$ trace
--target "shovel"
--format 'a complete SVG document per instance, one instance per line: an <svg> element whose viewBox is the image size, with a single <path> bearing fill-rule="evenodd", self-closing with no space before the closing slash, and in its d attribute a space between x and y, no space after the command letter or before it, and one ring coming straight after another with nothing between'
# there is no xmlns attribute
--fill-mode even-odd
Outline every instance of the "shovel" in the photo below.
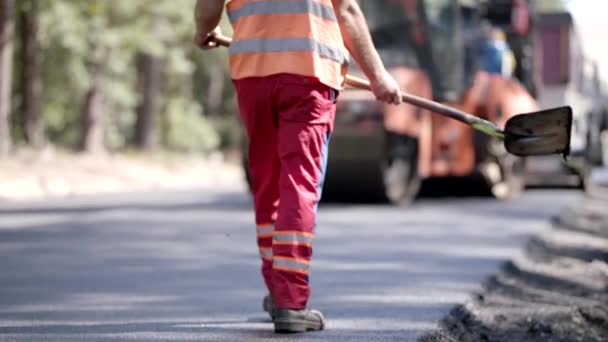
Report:
<svg viewBox="0 0 608 342"><path fill-rule="evenodd" d="M566 106L517 115L509 119L503 129L491 122L457 109L423 98L402 92L402 101L407 103L459 121L485 134L503 140L506 149L509 153L519 156L526 156L556 154L563 154L564 158L570 153L570 138L572 122L572 110L570 106ZM360 89L371 90L370 81L350 75L346 75L345 84ZM232 39L221 35L217 35L212 38L217 44L227 47L231 45Z"/></svg>

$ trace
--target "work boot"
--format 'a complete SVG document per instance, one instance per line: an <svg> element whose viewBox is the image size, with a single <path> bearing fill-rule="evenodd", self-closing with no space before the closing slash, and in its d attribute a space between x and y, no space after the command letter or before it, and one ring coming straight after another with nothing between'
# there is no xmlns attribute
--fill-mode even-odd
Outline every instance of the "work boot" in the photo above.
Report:
<svg viewBox="0 0 608 342"><path fill-rule="evenodd" d="M275 328L275 333L299 333L309 331L319 331L324 329L325 323L325 319L323 315L320 311L307 309L300 310L278 309L276 311L276 316L274 320Z"/></svg>
<svg viewBox="0 0 608 342"><path fill-rule="evenodd" d="M276 314L276 308L274 304L274 302L271 296L270 295L266 295L263 300L263 310L269 314L270 318L274 321Z"/></svg>

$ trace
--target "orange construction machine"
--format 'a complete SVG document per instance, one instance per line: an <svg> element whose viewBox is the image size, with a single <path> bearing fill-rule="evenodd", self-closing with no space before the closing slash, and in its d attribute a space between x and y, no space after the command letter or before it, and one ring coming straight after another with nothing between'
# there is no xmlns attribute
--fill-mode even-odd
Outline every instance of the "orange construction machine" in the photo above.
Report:
<svg viewBox="0 0 608 342"><path fill-rule="evenodd" d="M409 93L434 100L476 115L502 126L512 115L538 110L534 97L535 85L530 12L529 3L523 0L389 0L385 1L361 1L361 6L368 20L373 39L387 67L403 89ZM360 200L384 198L395 204L408 204L417 196L422 181L430 178L477 177L483 180L491 194L498 198L510 198L522 191L525 183L525 160L506 152L502 143L479 133L458 122L407 104L399 106L384 105L377 101L370 92L346 88L340 95L335 129L330 146L327 176L324 189L324 195L356 198ZM484 64L484 47L492 37L498 36L502 31L510 52L504 57L498 71L488 69ZM357 74L355 65L350 70Z"/></svg>

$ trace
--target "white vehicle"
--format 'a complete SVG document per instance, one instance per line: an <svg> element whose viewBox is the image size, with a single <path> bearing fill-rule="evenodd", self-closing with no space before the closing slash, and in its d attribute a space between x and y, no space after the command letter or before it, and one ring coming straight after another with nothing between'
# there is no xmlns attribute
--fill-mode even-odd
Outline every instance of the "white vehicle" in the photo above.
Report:
<svg viewBox="0 0 608 342"><path fill-rule="evenodd" d="M601 140L606 104L602 93L596 64L585 56L577 34L572 16L567 12L540 14L538 18L537 45L537 62L540 62L540 79L537 98L540 108L548 108L565 105L571 106L574 114L571 138L571 155L567 160L554 156L528 158L527 181L529 185L549 185L586 187L592 166L602 161L602 147Z"/></svg>

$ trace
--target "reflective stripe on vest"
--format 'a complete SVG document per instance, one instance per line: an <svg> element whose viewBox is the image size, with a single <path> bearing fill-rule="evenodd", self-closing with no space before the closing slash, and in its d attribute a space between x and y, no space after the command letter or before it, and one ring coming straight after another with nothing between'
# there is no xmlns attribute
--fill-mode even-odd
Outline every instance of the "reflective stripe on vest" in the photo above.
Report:
<svg viewBox="0 0 608 342"><path fill-rule="evenodd" d="M341 64L347 63L348 59L342 50L319 42L309 38L280 38L276 39L246 39L235 42L230 46L230 54L262 52L305 51L314 51L322 57Z"/></svg>
<svg viewBox="0 0 608 342"><path fill-rule="evenodd" d="M260 77L283 73L288 73L316 77L325 84L336 89L341 89L349 60L331 0L288 0L284 1L268 0L232 0L228 5L228 13L234 28L233 42L230 48L230 57L231 75L234 80L249 77Z"/></svg>
<svg viewBox="0 0 608 342"><path fill-rule="evenodd" d="M255 15L282 14L299 14L308 13L328 20L337 21L335 14L332 7L310 0L293 0L291 1L258 1L249 3L236 10L228 13L230 21L234 25L240 17Z"/></svg>

